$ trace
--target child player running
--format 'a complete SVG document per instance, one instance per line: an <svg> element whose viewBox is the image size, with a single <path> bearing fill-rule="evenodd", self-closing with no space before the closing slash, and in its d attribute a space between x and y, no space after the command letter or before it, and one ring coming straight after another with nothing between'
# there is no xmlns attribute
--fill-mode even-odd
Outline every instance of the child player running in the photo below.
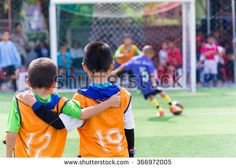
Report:
<svg viewBox="0 0 236 168"><path fill-rule="evenodd" d="M160 106L157 99L156 99L155 95L160 94L164 101L169 105L172 112L178 111L182 110L174 104L171 99L158 85L158 83L156 75L156 70L153 63L151 59L155 56L155 52L152 46L146 45L143 49L143 54L139 56L134 57L129 61L113 71L112 74L115 75L124 70L133 72L135 80L137 81L138 87L138 88L142 93L145 99L149 100L153 106L157 109L157 116L164 116L165 112L164 111Z"/></svg>

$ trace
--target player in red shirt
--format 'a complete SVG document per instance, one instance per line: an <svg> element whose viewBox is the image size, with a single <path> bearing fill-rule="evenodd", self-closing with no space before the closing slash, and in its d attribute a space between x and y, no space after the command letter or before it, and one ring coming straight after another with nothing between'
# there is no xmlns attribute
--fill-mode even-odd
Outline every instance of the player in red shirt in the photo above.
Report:
<svg viewBox="0 0 236 168"><path fill-rule="evenodd" d="M204 84L207 86L211 78L213 81L215 87L217 84L217 66L218 62L217 55L219 55L219 52L218 47L215 43L215 40L213 36L211 35L209 35L207 39L207 43L206 44L202 46L201 51L201 56L200 60L203 64L204 70Z"/></svg>
<svg viewBox="0 0 236 168"><path fill-rule="evenodd" d="M175 46L174 42L169 42L168 48L167 50L168 60L167 64L168 74L173 77L173 80L176 81L177 77L178 76L182 75L182 56L180 50ZM171 77L170 80L171 82ZM174 73L175 72L177 73Z"/></svg>
<svg viewBox="0 0 236 168"><path fill-rule="evenodd" d="M170 42L169 45L169 47L167 51L168 55L169 65L171 65L175 67L177 69L182 69L182 56L180 50L175 46L174 42Z"/></svg>

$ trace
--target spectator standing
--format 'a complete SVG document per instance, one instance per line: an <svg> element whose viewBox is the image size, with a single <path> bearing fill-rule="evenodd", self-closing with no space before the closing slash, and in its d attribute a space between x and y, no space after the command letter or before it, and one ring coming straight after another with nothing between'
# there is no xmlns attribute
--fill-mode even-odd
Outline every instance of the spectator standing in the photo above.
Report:
<svg viewBox="0 0 236 168"><path fill-rule="evenodd" d="M67 51L67 45L65 44L60 47L60 51L57 56L58 66L59 70L59 74L62 75L64 74L65 70L70 70L71 68L71 57L70 52Z"/></svg>
<svg viewBox="0 0 236 168"><path fill-rule="evenodd" d="M180 51L179 48L176 47L174 42L169 42L168 49L167 48L168 58L168 70L173 74L174 71L176 71L178 75L181 75L182 73L182 56Z"/></svg>
<svg viewBox="0 0 236 168"><path fill-rule="evenodd" d="M159 57L161 66L162 65L166 65L168 60L168 53L167 52L168 46L166 42L165 41L162 45L162 47L160 51L159 52Z"/></svg>
<svg viewBox="0 0 236 168"><path fill-rule="evenodd" d="M72 62L72 66L76 68L77 69L81 69L82 67L82 63L84 55L83 49L80 47L80 43L77 41L73 41L72 44L72 48L71 46L70 51Z"/></svg>
<svg viewBox="0 0 236 168"><path fill-rule="evenodd" d="M234 82L234 65L235 67L234 62L235 56L233 50L234 49L230 49L226 50L227 59L226 66L225 64L227 78L228 82Z"/></svg>
<svg viewBox="0 0 236 168"><path fill-rule="evenodd" d="M1 68L5 79L9 77L9 78L12 82L13 87L14 91L17 91L17 87L16 80L18 75L18 69L21 65L21 59L19 54L14 43L10 41L10 35L8 31L5 31L2 36L1 38L2 40L0 43L0 70Z"/></svg>
<svg viewBox="0 0 236 168"><path fill-rule="evenodd" d="M25 65L27 69L29 65L34 59L38 58L37 57L37 54L34 49L34 43L33 42L29 42L26 49L27 53L26 61Z"/></svg>
<svg viewBox="0 0 236 168"><path fill-rule="evenodd" d="M50 57L49 53L50 55L50 52L49 47L47 43L43 40L41 40L35 48L35 52L37 53L37 57L39 58L44 57Z"/></svg>
<svg viewBox="0 0 236 168"><path fill-rule="evenodd" d="M213 36L211 35L209 35L207 39L207 43L206 44L202 46L201 51L201 56L200 60L202 64L203 62L204 72L204 85L207 86L208 86L210 79L214 80L213 81L214 86L218 85L217 84L217 73L218 73L217 69L218 59L217 55L219 54L218 47L215 43L215 40Z"/></svg>
<svg viewBox="0 0 236 168"><path fill-rule="evenodd" d="M227 57L226 55L225 48L221 46L218 46L218 50L219 52L217 56L219 57L215 59L217 60L218 58L218 77L216 77L224 83L225 81L226 83L227 78L226 73L226 66L225 66L227 61Z"/></svg>
<svg viewBox="0 0 236 168"><path fill-rule="evenodd" d="M204 45L205 37L201 31L199 31L197 32L196 41L196 52L197 68L197 73L196 71L197 79L197 83L204 83L204 79L203 66L200 61L201 51L202 45Z"/></svg>
<svg viewBox="0 0 236 168"><path fill-rule="evenodd" d="M159 59L158 74L158 78L161 79L162 75L165 73L168 60L168 55L167 51L168 45L165 41L163 44L162 42L161 50L159 52Z"/></svg>
<svg viewBox="0 0 236 168"><path fill-rule="evenodd" d="M22 32L22 25L20 23L16 23L15 26L15 31L13 35L12 40L14 43L16 47L19 54L20 54L22 66L23 65L25 64L26 54L26 50L25 50L28 39L27 38Z"/></svg>

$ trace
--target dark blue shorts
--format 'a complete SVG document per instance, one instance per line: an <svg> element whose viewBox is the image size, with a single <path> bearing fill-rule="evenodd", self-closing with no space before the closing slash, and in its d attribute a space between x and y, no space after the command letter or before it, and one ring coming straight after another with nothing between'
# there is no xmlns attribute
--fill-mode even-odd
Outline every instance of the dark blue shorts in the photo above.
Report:
<svg viewBox="0 0 236 168"><path fill-rule="evenodd" d="M146 94L143 94L144 98L147 99L149 99L147 98L151 95L156 95L162 92L162 90L160 89L156 89Z"/></svg>

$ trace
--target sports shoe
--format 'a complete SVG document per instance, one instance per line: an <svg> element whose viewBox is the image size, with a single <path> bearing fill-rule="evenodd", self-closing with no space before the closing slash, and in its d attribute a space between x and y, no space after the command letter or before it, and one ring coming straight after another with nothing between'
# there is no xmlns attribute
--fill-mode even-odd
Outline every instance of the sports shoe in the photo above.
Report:
<svg viewBox="0 0 236 168"><path fill-rule="evenodd" d="M170 108L171 112L174 112L181 111L183 110L179 107L175 105L171 105Z"/></svg>
<svg viewBox="0 0 236 168"><path fill-rule="evenodd" d="M161 108L159 108L158 112L156 114L157 117L163 117L165 113L163 109Z"/></svg>

